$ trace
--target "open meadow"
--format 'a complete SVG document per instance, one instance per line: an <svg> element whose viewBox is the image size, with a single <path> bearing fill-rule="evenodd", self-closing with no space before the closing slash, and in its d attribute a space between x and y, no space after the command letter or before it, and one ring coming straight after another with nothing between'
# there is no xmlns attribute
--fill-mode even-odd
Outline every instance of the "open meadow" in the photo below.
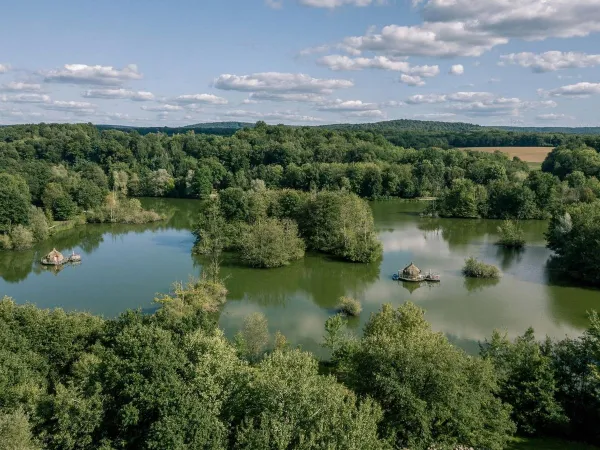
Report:
<svg viewBox="0 0 600 450"><path fill-rule="evenodd" d="M523 161L531 163L542 163L546 157L554 147L463 147L462 150L471 150L492 153L498 150L507 154L512 157L517 156Z"/></svg>

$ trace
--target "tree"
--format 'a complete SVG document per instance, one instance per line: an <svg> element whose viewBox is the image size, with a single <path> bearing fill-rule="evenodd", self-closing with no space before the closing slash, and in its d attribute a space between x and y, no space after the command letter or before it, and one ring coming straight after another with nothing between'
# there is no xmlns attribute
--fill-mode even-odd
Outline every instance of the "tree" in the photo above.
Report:
<svg viewBox="0 0 600 450"><path fill-rule="evenodd" d="M194 196L202 198L207 196L212 193L213 185L213 175L209 167L205 166L200 166L194 173L192 184L192 192Z"/></svg>
<svg viewBox="0 0 600 450"><path fill-rule="evenodd" d="M205 207L204 212L197 223L193 232L196 237L196 242L193 249L195 253L207 255L209 259L208 267L205 267L205 272L209 279L215 282L219 281L219 275L222 251L230 245L230 231L227 223L221 214L218 200L209 200Z"/></svg>
<svg viewBox="0 0 600 450"><path fill-rule="evenodd" d="M0 173L0 231L9 231L11 226L20 224L24 225L28 224L29 218L29 210L31 201L28 184L22 178L16 175L11 175L7 173Z"/></svg>
<svg viewBox="0 0 600 450"><path fill-rule="evenodd" d="M283 266L304 256L305 244L298 235L298 228L295 222L288 219L265 218L260 220L244 229L240 237L240 257L242 261L251 266L265 268L270 268Z"/></svg>
<svg viewBox="0 0 600 450"><path fill-rule="evenodd" d="M452 184L451 188L443 193L436 204L437 212L441 217L477 218L482 216L487 198L487 193L484 187L475 185L471 180L465 179L456 179Z"/></svg>
<svg viewBox="0 0 600 450"><path fill-rule="evenodd" d="M510 408L495 397L498 387L492 363L471 357L452 345L443 334L433 332L424 318L424 311L409 302L395 310L388 304L367 323L362 339L358 342L350 341L335 352L336 372L341 379L359 395L368 395L379 401L384 411L384 418L380 429L384 435L390 434L397 448L427 449L434 445L443 448L455 448L459 445L499 450L503 448L515 428L509 418Z"/></svg>
<svg viewBox="0 0 600 450"><path fill-rule="evenodd" d="M577 279L594 284L600 284L600 201L589 204L578 204L569 206L561 213L557 212L551 219L546 237L548 242L547 246L557 254L553 264L571 277Z"/></svg>
<svg viewBox="0 0 600 450"><path fill-rule="evenodd" d="M42 448L36 442L32 435L31 428L27 415L22 410L18 409L13 412L8 413L0 412L0 450L37 450Z"/></svg>
<svg viewBox="0 0 600 450"><path fill-rule="evenodd" d="M270 341L270 335L268 329L268 322L264 314L256 312L249 315L244 319L244 325L242 329L236 337L238 345L240 349L240 353L251 361L258 361L263 355Z"/></svg>
<svg viewBox="0 0 600 450"><path fill-rule="evenodd" d="M483 358L488 359L493 363L499 378L501 399L513 407L512 417L520 433L532 435L537 434L545 434L565 425L566 419L560 406L554 397L557 390L551 358L543 354L542 348L535 340L534 331L530 327L524 335L511 342L495 330L490 340L481 345L480 353Z"/></svg>

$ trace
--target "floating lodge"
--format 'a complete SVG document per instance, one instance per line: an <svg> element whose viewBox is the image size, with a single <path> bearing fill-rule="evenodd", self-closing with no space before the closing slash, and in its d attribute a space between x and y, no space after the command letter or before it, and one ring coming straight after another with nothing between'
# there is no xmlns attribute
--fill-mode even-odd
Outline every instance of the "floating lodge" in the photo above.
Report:
<svg viewBox="0 0 600 450"><path fill-rule="evenodd" d="M422 282L426 281L431 282L440 282L441 280L439 275L429 272L423 275L422 272L412 261L408 266L401 271L398 271L398 273L393 275L393 279L396 280L411 282Z"/></svg>
<svg viewBox="0 0 600 450"><path fill-rule="evenodd" d="M42 265L53 266L61 266L68 263L74 263L81 262L81 256L73 252L70 256L66 257L54 248L49 254L42 258L41 263Z"/></svg>

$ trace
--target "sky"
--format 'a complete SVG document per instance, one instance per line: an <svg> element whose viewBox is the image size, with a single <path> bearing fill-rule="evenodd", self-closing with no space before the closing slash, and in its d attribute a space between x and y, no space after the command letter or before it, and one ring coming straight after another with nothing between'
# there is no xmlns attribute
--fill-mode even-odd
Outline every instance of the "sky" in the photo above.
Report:
<svg viewBox="0 0 600 450"><path fill-rule="evenodd" d="M200 122L235 121L311 125L403 119L458 121L489 125L546 126L600 126L600 0L136 0L18 0L3 4L0 38L0 124L43 122L76 122L144 126L181 126Z"/></svg>

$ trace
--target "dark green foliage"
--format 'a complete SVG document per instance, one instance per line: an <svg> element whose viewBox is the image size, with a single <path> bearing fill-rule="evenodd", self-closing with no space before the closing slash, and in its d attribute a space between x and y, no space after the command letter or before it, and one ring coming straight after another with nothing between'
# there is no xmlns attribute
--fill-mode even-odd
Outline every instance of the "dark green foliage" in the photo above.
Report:
<svg viewBox="0 0 600 450"><path fill-rule="evenodd" d="M473 257L469 257L465 262L463 269L462 267L462 272L466 277L475 278L485 278L492 279L500 277L500 272L498 268L492 265L487 264L480 261Z"/></svg>
<svg viewBox="0 0 600 450"><path fill-rule="evenodd" d="M20 224L23 225L28 223L29 219L29 211L31 199L28 186L25 181L21 177L8 174L9 173L0 173L0 231L10 231L11 226Z"/></svg>
<svg viewBox="0 0 600 450"><path fill-rule="evenodd" d="M523 336L518 338L512 343L505 337L494 331L491 339L481 346L481 356L492 361L498 375L501 387L500 396L502 400L513 406L512 415L520 433L530 435L548 433L565 425L567 421L560 406L555 397L557 389L551 358L543 354L543 349L535 340L533 329L529 329Z"/></svg>
<svg viewBox="0 0 600 450"><path fill-rule="evenodd" d="M547 234L548 247L557 254L552 266L557 267L573 278L600 286L600 202L596 201L595 203L573 205L562 211L556 213L550 222Z"/></svg>

